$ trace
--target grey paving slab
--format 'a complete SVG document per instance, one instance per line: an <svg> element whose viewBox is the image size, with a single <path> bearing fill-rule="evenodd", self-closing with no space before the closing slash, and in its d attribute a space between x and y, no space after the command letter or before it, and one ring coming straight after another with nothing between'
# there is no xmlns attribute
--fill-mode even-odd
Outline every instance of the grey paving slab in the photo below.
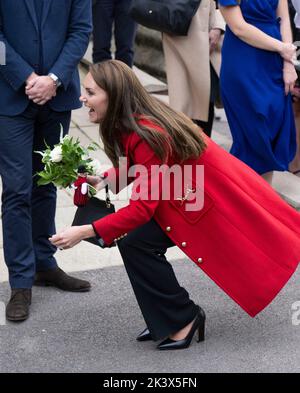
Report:
<svg viewBox="0 0 300 393"><path fill-rule="evenodd" d="M0 326L0 372L98 372L102 373L159 372L223 372L254 373L269 372L300 372L300 325L292 325L292 304L300 298L299 288L300 270L296 273L285 288L271 305L257 317L253 319L246 314L191 262L181 260L172 263L180 284L188 290L192 299L204 308L207 316L205 343L198 343L194 340L190 348L182 351L161 352L156 349L156 343L152 342L138 343L135 338L145 325L124 268L119 266L87 272L75 273L75 276L89 279L92 284L92 292L79 294L62 292L53 288L34 287L30 318L26 322L19 324L8 323L4 326ZM0 301L6 301L8 294L8 284L0 284Z"/></svg>
<svg viewBox="0 0 300 393"><path fill-rule="evenodd" d="M292 206L296 209L300 211L300 178L296 176L289 172L274 172L274 176L273 180L272 185L277 192Z"/></svg>
<svg viewBox="0 0 300 393"><path fill-rule="evenodd" d="M100 139L98 127L96 126L94 127L86 127L82 128L78 127L74 127L70 128L69 135L73 137L75 139L79 139L81 145L85 147L89 145L93 142L94 142L98 143L100 147L104 147Z"/></svg>
<svg viewBox="0 0 300 393"><path fill-rule="evenodd" d="M71 192L71 190L67 190L61 189L63 190L59 190L57 194L57 206L64 209L66 207L73 207L73 196Z"/></svg>
<svg viewBox="0 0 300 393"><path fill-rule="evenodd" d="M87 127L91 126L91 122L89 121L88 108L87 108L83 106L82 108L75 110L72 113L72 121L77 125L80 127Z"/></svg>

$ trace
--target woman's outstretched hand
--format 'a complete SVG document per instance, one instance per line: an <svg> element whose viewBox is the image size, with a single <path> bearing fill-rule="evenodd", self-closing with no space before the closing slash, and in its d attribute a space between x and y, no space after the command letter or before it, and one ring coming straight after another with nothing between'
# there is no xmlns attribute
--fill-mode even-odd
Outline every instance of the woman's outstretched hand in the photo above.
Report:
<svg viewBox="0 0 300 393"><path fill-rule="evenodd" d="M52 236L49 240L53 245L62 250L72 248L82 240L87 238L94 237L95 233L92 225L83 225L81 226L75 226L67 228Z"/></svg>
<svg viewBox="0 0 300 393"><path fill-rule="evenodd" d="M285 60L292 63L295 58L296 60L296 53L297 47L294 45L290 43L282 43L281 49L279 52L279 53L282 57Z"/></svg>

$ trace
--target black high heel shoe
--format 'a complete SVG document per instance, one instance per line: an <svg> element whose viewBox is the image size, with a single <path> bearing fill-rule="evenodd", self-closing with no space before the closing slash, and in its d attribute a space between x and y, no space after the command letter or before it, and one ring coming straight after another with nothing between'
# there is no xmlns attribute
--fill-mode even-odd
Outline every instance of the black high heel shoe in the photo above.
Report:
<svg viewBox="0 0 300 393"><path fill-rule="evenodd" d="M197 342L202 342L205 338L205 321L206 317L203 309L199 306L199 310L193 323L190 331L184 339L180 340L173 340L168 338L161 342L157 347L160 350L174 350L187 348L190 346L191 342L196 330L198 330L198 337Z"/></svg>
<svg viewBox="0 0 300 393"><path fill-rule="evenodd" d="M147 341L152 340L152 337L150 332L148 328L144 329L136 338L137 341Z"/></svg>

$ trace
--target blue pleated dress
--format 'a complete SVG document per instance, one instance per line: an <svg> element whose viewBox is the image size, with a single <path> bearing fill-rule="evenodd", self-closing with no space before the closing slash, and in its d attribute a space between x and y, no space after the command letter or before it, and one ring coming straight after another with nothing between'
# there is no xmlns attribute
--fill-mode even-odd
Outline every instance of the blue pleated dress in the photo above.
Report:
<svg viewBox="0 0 300 393"><path fill-rule="evenodd" d="M233 139L233 144L230 152L260 174L274 170L281 171L288 170L288 165L294 158L296 151L296 134L291 95L285 95L283 77L283 60L278 53L256 48L247 44L234 35L227 25L222 51L222 62L220 78L221 84L221 92L225 110ZM278 4L278 0L241 0L241 4L236 0L218 0L221 6L240 5L242 13L246 21L274 38L281 40L280 27L280 19L276 17L276 11Z"/></svg>

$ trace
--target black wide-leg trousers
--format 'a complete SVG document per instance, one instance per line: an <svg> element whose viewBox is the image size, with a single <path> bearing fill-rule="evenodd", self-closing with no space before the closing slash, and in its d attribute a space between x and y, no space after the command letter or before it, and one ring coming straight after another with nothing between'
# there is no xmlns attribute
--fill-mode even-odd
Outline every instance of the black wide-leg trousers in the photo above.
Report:
<svg viewBox="0 0 300 393"><path fill-rule="evenodd" d="M125 237L117 242L129 278L138 303L148 328L154 340L159 340L168 336L180 330L192 321L196 316L198 309L194 302L190 299L187 291L179 285L172 267L165 257L166 249L175 245L172 241L163 231L153 218L148 223L132 231Z"/></svg>

